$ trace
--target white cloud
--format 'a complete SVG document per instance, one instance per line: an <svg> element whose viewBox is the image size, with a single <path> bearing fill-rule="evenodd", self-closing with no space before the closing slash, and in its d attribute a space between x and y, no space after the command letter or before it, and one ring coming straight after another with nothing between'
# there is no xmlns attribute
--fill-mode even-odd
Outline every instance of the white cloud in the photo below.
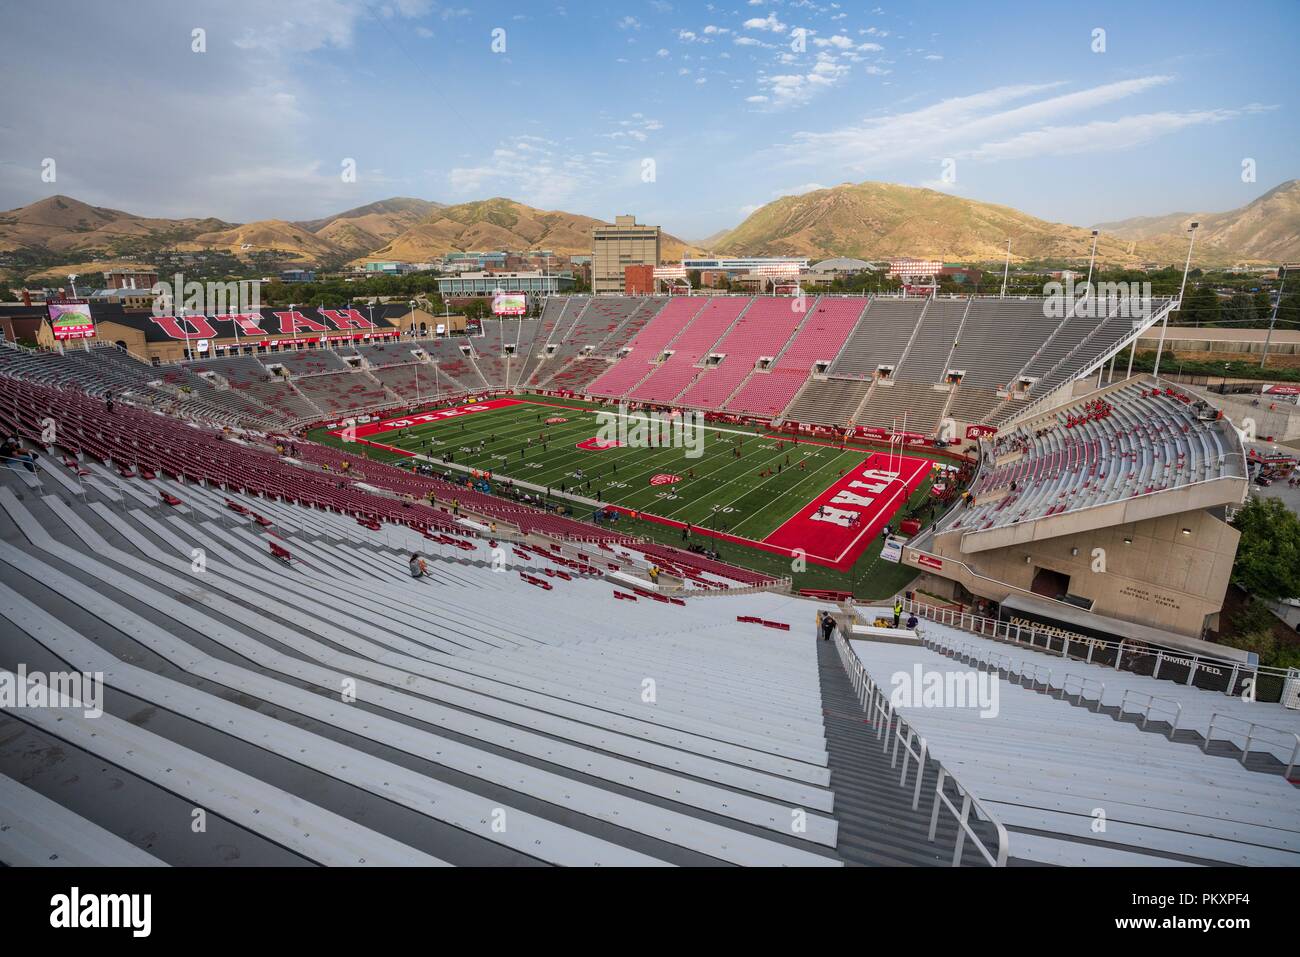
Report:
<svg viewBox="0 0 1300 957"><path fill-rule="evenodd" d="M769 31L776 33L785 33L787 28L786 24L779 21L774 12L770 12L766 18L752 18L744 22L743 26L745 29Z"/></svg>
<svg viewBox="0 0 1300 957"><path fill-rule="evenodd" d="M1162 112L1134 115L1111 121L1096 121L1070 126L1047 126L1040 129L1024 132L1000 141L983 144L977 148L957 153L957 157L983 161L993 161L1055 155L1073 155L1129 149L1144 145L1156 139L1192 126L1222 123L1240 114L1238 110L1213 110L1182 112Z"/></svg>
<svg viewBox="0 0 1300 957"><path fill-rule="evenodd" d="M859 172L901 157L950 155L959 150L974 150L991 139L1028 132L1058 117L1075 117L1092 109L1130 97L1172 81L1169 76L1157 75L1109 83L1070 93L1047 95L1065 85L1061 82L1004 86L964 96L952 97L906 113L888 114L828 132L799 132L782 151L790 162L810 164L835 163Z"/></svg>

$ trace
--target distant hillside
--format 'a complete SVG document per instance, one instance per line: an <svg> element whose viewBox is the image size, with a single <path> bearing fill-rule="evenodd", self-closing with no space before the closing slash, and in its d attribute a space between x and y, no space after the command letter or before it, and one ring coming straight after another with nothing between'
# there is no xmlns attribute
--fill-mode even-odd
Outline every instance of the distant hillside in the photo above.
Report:
<svg viewBox="0 0 1300 957"><path fill-rule="evenodd" d="M448 206L410 197L392 197L322 218L298 221L266 220L240 225L214 218L152 219L58 195L0 214L0 252L15 254L8 276L37 268L53 276L67 271L90 272L96 263L144 262L161 251L220 251L247 259L266 252L300 264L328 265L378 259L423 262L454 251L551 249L559 255L590 254L590 231L601 221L585 215L539 209L502 197ZM744 255L848 256L873 260L906 255L972 262L1000 262L1009 236L1015 261L1085 261L1091 248L1090 229L1039 219L1010 207L981 202L933 190L866 181L780 198L758 209L737 227L691 244L664 233L661 257L670 263L692 252ZM1211 266L1300 260L1300 181L1291 179L1240 209L1219 213L1177 213L1100 224L1099 260L1109 265L1180 262L1186 250L1185 224L1198 219L1197 263Z"/></svg>
<svg viewBox="0 0 1300 957"><path fill-rule="evenodd" d="M872 259L911 255L955 261L998 261L1004 256L1007 237L1011 238L1013 260L1081 261L1090 254L1091 229L1045 221L1006 206L986 203L927 189L866 181L785 197L764 206L713 244L717 252L808 256L814 258L841 255ZM1099 225L1098 260L1115 266L1144 261L1177 263L1186 252L1185 222L1196 218L1203 224L1196 255L1201 264L1230 265L1239 262L1269 263L1300 258L1300 184L1290 180L1241 209L1219 214L1174 214Z"/></svg>
<svg viewBox="0 0 1300 957"><path fill-rule="evenodd" d="M188 219L165 219L142 217L114 209L92 206L64 195L55 195L20 208L0 213L0 251L31 249L63 254L74 250L101 251L109 255L122 251L135 251L157 248L204 233L228 228L232 225L216 218Z"/></svg>
<svg viewBox="0 0 1300 957"><path fill-rule="evenodd" d="M591 254L591 230L602 222L591 217L560 211L543 211L506 198L499 197L436 209L422 222L410 228L387 245L363 258L405 261L425 261L456 251L549 249L557 254ZM662 238L662 255L665 260L680 259L684 250L692 246L665 233Z"/></svg>
<svg viewBox="0 0 1300 957"><path fill-rule="evenodd" d="M257 253L276 253L297 261L312 263L340 257L340 250L335 244L312 233L295 224L279 220L264 220L219 231L200 234L191 241L181 243L176 247L181 251L219 250L238 256L247 256Z"/></svg>
<svg viewBox="0 0 1300 957"><path fill-rule="evenodd" d="M321 219L299 222L295 224L329 243L337 249L352 256L361 255L386 245L431 214L434 210L443 208L443 204L414 198L397 197L369 204Z"/></svg>
<svg viewBox="0 0 1300 957"><path fill-rule="evenodd" d="M1200 223L1196 240L1198 260L1202 251L1208 256L1231 264L1239 261L1273 263L1300 259L1300 179L1285 182L1243 207L1219 213L1172 213L1161 216L1141 217L1099 224L1097 228L1120 238L1150 243L1185 245L1188 225L1194 220Z"/></svg>
<svg viewBox="0 0 1300 957"><path fill-rule="evenodd" d="M1042 220L1006 206L984 203L933 190L874 182L838 186L778 199L753 212L742 224L716 241L715 250L720 253L805 256L816 259L835 256L875 259L903 256L931 257L948 261L997 261L1004 257L1007 238L1012 240L1012 257L1015 261L1084 259L1089 255L1092 241L1089 229ZM1099 260L1118 264L1132 261L1128 243L1103 235L1098 247Z"/></svg>

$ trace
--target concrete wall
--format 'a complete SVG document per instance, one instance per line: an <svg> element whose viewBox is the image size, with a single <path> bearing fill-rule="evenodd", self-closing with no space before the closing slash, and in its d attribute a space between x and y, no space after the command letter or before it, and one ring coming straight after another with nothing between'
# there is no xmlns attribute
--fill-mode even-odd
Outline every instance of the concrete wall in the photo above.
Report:
<svg viewBox="0 0 1300 957"><path fill-rule="evenodd" d="M1240 534L1209 511L1197 510L967 555L958 552L958 535L939 536L931 550L943 559L944 568L937 570L910 560L919 569L959 581L972 593L1002 602L1017 589L1030 591L1038 568L1070 576L1069 593L1093 600L1095 613L1195 637L1200 635L1208 617L1221 610ZM1104 563L1094 572L1094 549L1101 549Z"/></svg>

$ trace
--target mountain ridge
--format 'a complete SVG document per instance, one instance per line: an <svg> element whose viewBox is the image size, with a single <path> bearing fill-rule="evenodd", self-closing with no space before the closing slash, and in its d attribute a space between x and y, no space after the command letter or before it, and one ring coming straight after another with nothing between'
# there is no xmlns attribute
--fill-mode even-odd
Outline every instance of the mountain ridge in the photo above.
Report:
<svg viewBox="0 0 1300 957"><path fill-rule="evenodd" d="M188 252L218 250L246 258L263 251L293 263L338 265L385 259L425 262L455 251L548 249L563 255L591 253L590 230L602 220L561 210L542 210L502 196L451 205L410 197L390 197L327 216L302 220L269 219L240 224L213 217L150 218L56 194L0 214L0 253L32 252L84 266L100 262L141 261L166 249ZM1000 262L1010 236L1013 261L1084 261L1091 251L1091 228L1046 221L1011 207L924 188L866 181L781 197L759 208L738 225L693 243L664 232L661 257L668 263L694 251L736 255L797 255L817 259L838 256L871 259L913 256L968 262ZM1219 213L1172 213L1099 223L1098 260L1109 265L1180 262L1186 251L1186 223L1200 221L1195 258L1205 266L1300 260L1300 179L1285 181L1244 206Z"/></svg>

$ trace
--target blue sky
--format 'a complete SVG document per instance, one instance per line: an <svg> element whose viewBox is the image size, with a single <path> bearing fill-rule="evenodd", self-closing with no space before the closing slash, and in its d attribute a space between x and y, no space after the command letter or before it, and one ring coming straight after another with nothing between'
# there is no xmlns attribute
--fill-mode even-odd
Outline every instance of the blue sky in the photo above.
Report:
<svg viewBox="0 0 1300 957"><path fill-rule="evenodd" d="M781 195L867 178L941 189L1080 226L1129 216L1233 208L1300 174L1295 92L1300 86L1294 0L1237 6L1207 3L871 3L747 0L713 4L655 0L568 3L371 0L137 0L129 5L50 0L7 10L0 45L7 89L0 107L0 209L56 193L149 215L214 215L234 221L311 218L398 194L452 203L498 195L606 219L625 211L691 240L737 224L750 210ZM43 159L56 160L56 182L41 182ZM193 30L205 30L206 51L194 52ZM356 161L355 182L340 176L346 160ZM1254 160L1255 182L1243 181L1244 160Z"/></svg>

